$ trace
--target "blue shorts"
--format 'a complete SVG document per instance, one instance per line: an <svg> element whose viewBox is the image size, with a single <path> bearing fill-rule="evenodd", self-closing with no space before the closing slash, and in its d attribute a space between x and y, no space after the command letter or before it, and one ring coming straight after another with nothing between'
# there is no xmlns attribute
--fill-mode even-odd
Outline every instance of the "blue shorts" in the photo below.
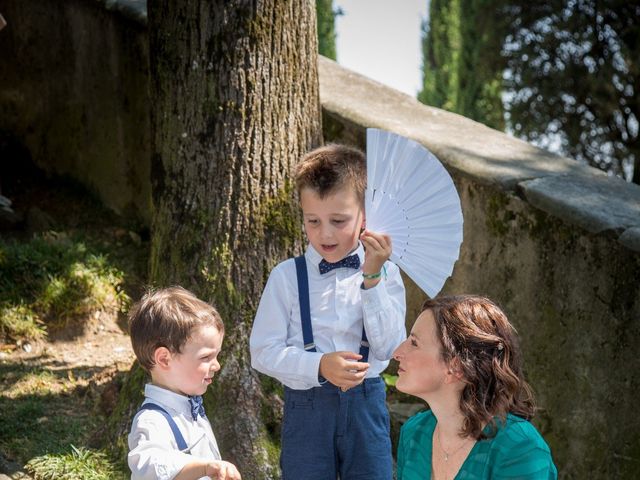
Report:
<svg viewBox="0 0 640 480"><path fill-rule="evenodd" d="M389 415L386 405L386 392L382 377L368 378L361 384L345 392L327 382L323 386L305 390L293 390L285 387L285 400L280 462L283 480L330 480L338 478L345 480L363 479L372 480L392 480L392 460Z"/></svg>

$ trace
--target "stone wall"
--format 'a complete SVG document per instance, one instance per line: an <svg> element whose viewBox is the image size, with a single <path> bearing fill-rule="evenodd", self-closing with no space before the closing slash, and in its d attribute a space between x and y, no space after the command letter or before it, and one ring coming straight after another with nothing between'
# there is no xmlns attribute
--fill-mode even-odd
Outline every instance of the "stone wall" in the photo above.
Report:
<svg viewBox="0 0 640 480"><path fill-rule="evenodd" d="M535 422L549 442L563 478L635 478L640 476L640 420L635 412L634 393L640 386L640 357L635 353L640 339L640 188L562 157L554 156L463 117L419 104L416 100L347 70L330 61L320 59L321 95L325 140L365 145L365 127L384 128L417 140L438 156L452 175L461 195L465 224L461 255L444 293L474 293L487 295L501 304L519 330L525 354L526 372L535 390L541 409ZM148 62L143 1L51 0L25 0L0 6L9 26L0 33L0 130L11 133L27 147L38 164L49 171L69 175L88 186L112 209L149 221L149 185ZM409 304L408 327L412 324L424 295L408 280Z"/></svg>
<svg viewBox="0 0 640 480"><path fill-rule="evenodd" d="M149 151L149 134L148 53L146 27L146 2L131 0L123 2L88 0L21 0L1 3L0 10L7 21L7 26L0 33L0 133L9 134L28 149L35 163L50 173L70 176L85 185L107 205L116 211L148 223L150 218Z"/></svg>

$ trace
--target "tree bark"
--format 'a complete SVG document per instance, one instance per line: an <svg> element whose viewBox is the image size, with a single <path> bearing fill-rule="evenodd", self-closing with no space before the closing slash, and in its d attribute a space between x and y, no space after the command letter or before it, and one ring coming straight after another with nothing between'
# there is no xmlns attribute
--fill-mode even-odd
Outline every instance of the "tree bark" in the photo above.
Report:
<svg viewBox="0 0 640 480"><path fill-rule="evenodd" d="M221 356L222 369L205 401L224 458L236 464L245 479L279 478L277 441L266 430L263 415L266 399L258 376L250 367L248 342L252 321L267 276L273 266L299 248L302 237L301 225L290 179L290 170L303 153L321 142L317 65L317 48L315 6L312 1L254 0L148 0L152 108L151 117L153 146L152 171L153 216L150 279L155 286L181 285L214 304L224 318L226 333Z"/></svg>

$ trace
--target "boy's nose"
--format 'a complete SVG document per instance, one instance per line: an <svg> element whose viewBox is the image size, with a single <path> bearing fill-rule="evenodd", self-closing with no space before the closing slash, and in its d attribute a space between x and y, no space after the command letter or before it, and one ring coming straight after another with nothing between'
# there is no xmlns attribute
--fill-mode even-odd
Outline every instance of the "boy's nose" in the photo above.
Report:
<svg viewBox="0 0 640 480"><path fill-rule="evenodd" d="M321 238L326 239L324 238L329 238L331 237L333 232L331 226L326 224L321 226L320 232Z"/></svg>

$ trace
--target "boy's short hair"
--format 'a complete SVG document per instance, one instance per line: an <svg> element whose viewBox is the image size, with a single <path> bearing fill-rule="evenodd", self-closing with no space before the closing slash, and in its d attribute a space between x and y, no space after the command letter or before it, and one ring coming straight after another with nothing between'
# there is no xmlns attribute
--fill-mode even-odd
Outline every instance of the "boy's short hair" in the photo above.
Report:
<svg viewBox="0 0 640 480"><path fill-rule="evenodd" d="M199 299L193 294L184 288L175 286L154 291L148 291L137 303L133 305L129 313L129 331L134 352L142 367L149 371L155 366L154 355L157 348L165 347L172 353L180 353L182 348L191 335L194 328L203 325L213 325L224 335L224 325L218 312L214 307Z"/></svg>
<svg viewBox="0 0 640 480"><path fill-rule="evenodd" d="M356 148L344 145L330 144L308 152L297 165L294 172L294 176L298 193L305 188L310 188L316 192L321 199L346 186L353 188L359 202L363 204L367 178L366 169L366 161L364 153Z"/></svg>

